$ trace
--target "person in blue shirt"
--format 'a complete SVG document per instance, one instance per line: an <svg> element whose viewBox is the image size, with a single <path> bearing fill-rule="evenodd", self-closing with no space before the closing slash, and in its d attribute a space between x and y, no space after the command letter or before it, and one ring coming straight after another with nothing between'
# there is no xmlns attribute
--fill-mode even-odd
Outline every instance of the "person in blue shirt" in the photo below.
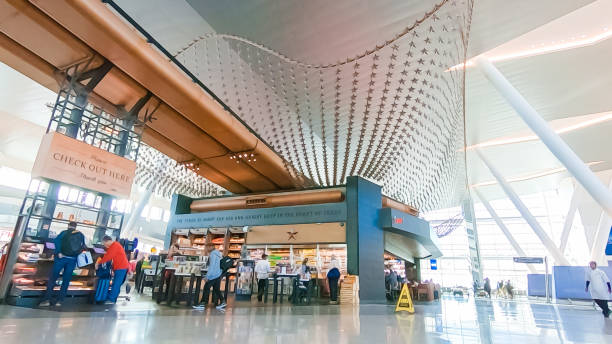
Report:
<svg viewBox="0 0 612 344"><path fill-rule="evenodd" d="M70 222L67 229L61 232L54 240L55 249L54 252L54 262L50 278L47 283L47 289L38 307L49 307L52 303L53 290L61 272L62 274L62 282L58 297L54 303L55 306L60 306L67 293L68 288L72 278L72 274L77 264L77 257L85 247L85 242L84 235L76 229L78 223L74 222Z"/></svg>
<svg viewBox="0 0 612 344"><path fill-rule="evenodd" d="M213 305L216 305L219 299L220 304L215 308L219 309L223 309L226 307L226 303L220 289L220 285L223 274L220 263L221 263L222 255L213 245L207 248L209 252L208 259L208 268L206 276L205 275L206 282L204 286L203 296L200 304L193 307L197 309L205 309L208 303L209 299L210 288L212 287L213 291Z"/></svg>

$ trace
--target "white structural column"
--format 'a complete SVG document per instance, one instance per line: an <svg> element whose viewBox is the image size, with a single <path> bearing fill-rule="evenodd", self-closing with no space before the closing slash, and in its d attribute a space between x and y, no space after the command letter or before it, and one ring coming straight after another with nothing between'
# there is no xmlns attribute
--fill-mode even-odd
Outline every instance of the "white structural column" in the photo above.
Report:
<svg viewBox="0 0 612 344"><path fill-rule="evenodd" d="M153 190L154 186L152 185L151 187L147 188L133 211L131 213L126 225L123 230L125 234L129 234L136 222L139 218L145 206L149 203Z"/></svg>
<svg viewBox="0 0 612 344"><path fill-rule="evenodd" d="M569 237L570 232L573 224L576 212L577 212L579 193L575 190L573 193L567 215L566 216L563 230L561 235L560 242L560 251L564 254L566 249Z"/></svg>
<svg viewBox="0 0 612 344"><path fill-rule="evenodd" d="M477 148L476 152L495 178L507 196L512 202L525 220L530 226L535 233L552 256L558 265L569 265L569 263L559 249L546 233L519 197L514 191L504 178L483 154Z"/></svg>
<svg viewBox="0 0 612 344"><path fill-rule="evenodd" d="M482 203L503 233L511 245L519 256L526 256L526 254L515 239L509 230L505 225L494 209L484 197L477 188L473 188L473 190ZM532 264L526 264L531 273L536 274L537 272Z"/></svg>
<svg viewBox="0 0 612 344"><path fill-rule="evenodd" d="M598 264L606 264L605 253L605 249L608 242L610 232L612 224L612 217L608 216L603 212L600 217L593 243L591 250L591 259L598 262ZM612 186L612 178L610 181L610 186Z"/></svg>
<svg viewBox="0 0 612 344"><path fill-rule="evenodd" d="M476 64L486 77L513 108L523 120L574 177L600 205L609 216L612 217L612 193L548 124L499 71L490 61L483 57L476 59Z"/></svg>

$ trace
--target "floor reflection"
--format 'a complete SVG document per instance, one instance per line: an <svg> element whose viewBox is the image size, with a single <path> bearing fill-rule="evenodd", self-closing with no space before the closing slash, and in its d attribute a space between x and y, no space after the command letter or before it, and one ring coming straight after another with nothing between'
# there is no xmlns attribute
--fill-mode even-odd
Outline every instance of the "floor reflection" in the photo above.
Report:
<svg viewBox="0 0 612 344"><path fill-rule="evenodd" d="M393 306L376 305L348 306L306 306L241 304L229 306L226 312L211 310L200 312L182 308L171 308L144 301L110 307L103 307L87 309L68 309L61 312L0 306L0 343L75 343L86 344L89 339L104 343L261 343L505 343L612 343L612 320L605 320L598 311L589 306L552 306L547 304L496 300L448 297L439 302L428 304L416 304L416 314L395 313Z"/></svg>

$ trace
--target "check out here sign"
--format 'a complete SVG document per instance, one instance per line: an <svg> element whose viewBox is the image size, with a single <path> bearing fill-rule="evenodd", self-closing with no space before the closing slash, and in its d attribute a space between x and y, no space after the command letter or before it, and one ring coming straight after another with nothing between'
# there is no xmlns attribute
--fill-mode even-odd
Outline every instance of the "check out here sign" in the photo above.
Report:
<svg viewBox="0 0 612 344"><path fill-rule="evenodd" d="M135 174L136 166L135 162L56 132L45 134L42 140L32 172L32 178L41 177L50 179L111 195L126 198L130 196L131 188Z"/></svg>

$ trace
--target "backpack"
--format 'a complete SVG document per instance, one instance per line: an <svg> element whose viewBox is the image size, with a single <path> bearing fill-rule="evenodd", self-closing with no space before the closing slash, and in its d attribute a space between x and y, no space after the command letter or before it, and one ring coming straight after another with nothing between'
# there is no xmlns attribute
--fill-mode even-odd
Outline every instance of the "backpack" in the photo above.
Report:
<svg viewBox="0 0 612 344"><path fill-rule="evenodd" d="M81 252L83 248L84 244L84 237L82 233L76 230L72 230L64 234L61 241L61 253L66 256L70 257L74 257L78 256Z"/></svg>
<svg viewBox="0 0 612 344"><path fill-rule="evenodd" d="M328 271L327 276L330 279L339 279L340 277L340 273L338 269L339 268L332 268L332 269Z"/></svg>
<svg viewBox="0 0 612 344"><path fill-rule="evenodd" d="M220 267L224 272L228 270L234 266L234 262L233 259L228 256L225 256L221 258L220 263Z"/></svg>
<svg viewBox="0 0 612 344"><path fill-rule="evenodd" d="M101 263L95 273L98 278L103 279L110 279L111 277L111 264L112 263L109 262L102 264Z"/></svg>

